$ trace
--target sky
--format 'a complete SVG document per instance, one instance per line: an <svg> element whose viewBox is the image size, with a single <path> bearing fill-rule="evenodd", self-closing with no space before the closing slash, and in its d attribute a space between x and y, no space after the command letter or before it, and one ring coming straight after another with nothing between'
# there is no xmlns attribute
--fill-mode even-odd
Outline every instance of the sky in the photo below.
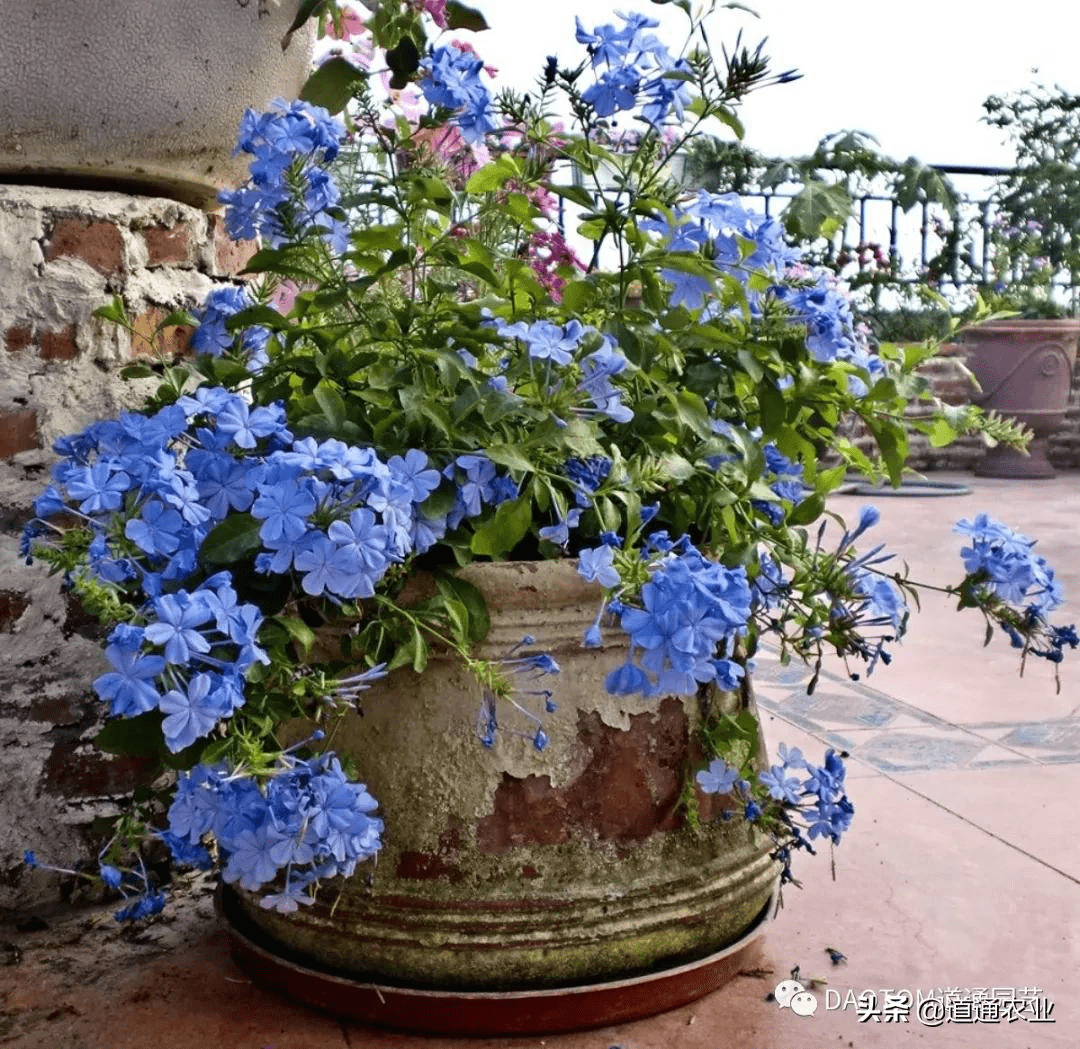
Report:
<svg viewBox="0 0 1080 1049"><path fill-rule="evenodd" d="M741 27L744 43L754 46L764 37L774 72L795 68L804 75L795 83L766 88L750 96L740 112L747 129L746 144L769 156L809 154L823 135L851 128L873 136L884 153L901 160L913 155L928 164L1009 165L1013 154L1000 131L980 123L982 101L991 93L1008 93L1040 81L1080 94L1080 6L1066 0L1028 0L998 7L988 0L749 0L759 17L732 10L716 10L705 25L715 50L732 43ZM471 0L485 15L492 29L472 37L479 54L500 70L499 80L524 89L531 84L548 54L557 52L567 65L580 51L573 39L575 14L588 28L614 20L614 11L639 11L661 19L663 40L682 44L687 19L681 10L643 0Z"/></svg>

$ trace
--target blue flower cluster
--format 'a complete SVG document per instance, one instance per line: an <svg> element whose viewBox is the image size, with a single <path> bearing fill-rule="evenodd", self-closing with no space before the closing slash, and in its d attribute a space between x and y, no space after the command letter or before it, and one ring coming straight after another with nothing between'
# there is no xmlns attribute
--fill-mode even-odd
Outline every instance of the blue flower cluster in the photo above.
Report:
<svg viewBox="0 0 1080 1049"><path fill-rule="evenodd" d="M250 326L240 331L238 340L227 328L227 321L236 314L254 305L247 287L231 286L212 290L207 296L201 308L193 312L198 326L192 335L190 345L194 353L205 353L216 358L239 347L239 351L250 371L257 372L268 363L266 348L271 333L263 326Z"/></svg>
<svg viewBox="0 0 1080 1049"><path fill-rule="evenodd" d="M455 111L454 121L466 142L473 144L482 141L485 135L496 128L490 92L480 79L483 62L477 55L454 44L432 49L422 66L425 75L417 82L428 104Z"/></svg>
<svg viewBox="0 0 1080 1049"><path fill-rule="evenodd" d="M1007 526L990 518L986 513L980 513L972 521L962 520L956 524L953 531L970 537L971 545L963 548L961 554L966 572L979 577L979 585L1009 604L1031 606L1041 613L1050 611L1062 604L1062 592L1053 570L1042 556L1033 553L1034 541L1014 531Z"/></svg>
<svg viewBox="0 0 1080 1049"><path fill-rule="evenodd" d="M633 412L622 400L624 391L611 382L612 377L628 371L630 363L612 337L574 319L560 326L543 319L528 323L523 321L512 324L494 316L486 322L505 339L515 339L524 345L529 360L562 367L577 366L581 374L575 392L583 401L572 409L580 416L600 415L622 423L633 421ZM579 352L587 340L594 344L597 338L600 343L597 348L579 357ZM551 382L552 391L562 388L562 376L556 375Z"/></svg>
<svg viewBox="0 0 1080 1049"><path fill-rule="evenodd" d="M287 102L278 98L270 111L259 114L249 108L243 116L236 151L253 155L248 183L235 191L221 191L218 199L226 205L225 220L227 231L234 240L262 239L275 248L309 228L321 229L327 242L340 254L348 245L348 230L342 218L333 212L340 199L340 191L324 165L336 158L345 130L343 124L321 107L301 101Z"/></svg>
<svg viewBox="0 0 1080 1049"><path fill-rule="evenodd" d="M819 837L838 844L851 822L855 810L844 789L846 771L843 762L833 749L828 750L823 765L817 766L807 761L799 749L780 745L781 763L758 773L756 785L744 778L739 769L718 757L696 775L697 786L704 794L729 794L741 800L744 819L760 826L772 835L777 847L773 855L782 865L782 882L791 881L791 850L801 848L814 852L810 842ZM792 773L806 773L803 779Z"/></svg>
<svg viewBox="0 0 1080 1049"><path fill-rule="evenodd" d="M978 595L995 599L1007 607L994 616L1015 647L1056 663L1062 662L1065 648L1076 649L1080 643L1075 626L1054 626L1048 622L1047 615L1063 603L1062 588L1052 568L1042 556L1033 552L1034 541L1018 533L982 512L971 521L961 519L953 530L970 537L971 545L963 548L961 553L969 584Z"/></svg>
<svg viewBox="0 0 1080 1049"><path fill-rule="evenodd" d="M657 21L637 13L627 14L618 13L624 24L617 28L610 24L595 27L590 33L576 18L576 40L587 47L593 69L603 69L594 84L584 91L581 99L592 106L597 116L609 117L618 112L632 109L641 104L641 118L653 126L662 125L673 112L678 123L682 121L685 107L692 99L684 77L691 70L686 60L673 58L666 46L656 35L646 31L659 25Z"/></svg>
<svg viewBox="0 0 1080 1049"><path fill-rule="evenodd" d="M110 847L111 843L101 850L98 859L98 869L96 875L84 870L75 870L53 866L40 861L33 850L24 851L24 863L28 868L49 870L87 881L96 882L121 895L126 904L113 914L117 922L134 921L160 913L165 906L166 898L147 869L141 857L133 867L123 870L106 861L103 857ZM203 848L198 858L199 864L204 870L209 868L209 856Z"/></svg>
<svg viewBox="0 0 1080 1049"><path fill-rule="evenodd" d="M803 498L804 487L802 467L785 456L770 441L763 448L766 464L766 473L764 479L778 499L797 505ZM752 505L763 513L773 525L779 525L784 520L785 510L779 503L765 500L753 500Z"/></svg>
<svg viewBox="0 0 1080 1049"><path fill-rule="evenodd" d="M813 359L821 363L840 361L855 365L874 379L886 373L885 362L867 349L865 345L856 335L850 301L840 292L836 278L832 274L821 272L808 275L804 281L789 280L774 287L773 294L792 311L794 321L806 325L807 347ZM848 380L851 391L860 396L869 391L865 381L857 375L851 375Z"/></svg>
<svg viewBox="0 0 1080 1049"><path fill-rule="evenodd" d="M256 571L275 575L293 574L305 595L349 600L370 597L390 566L426 549L465 519L518 494L515 485L483 455L460 455L442 471L431 466L425 453L413 449L382 462L372 449L349 446L338 440L293 439L280 406L251 407L244 398L220 388L203 387L150 417L130 412L57 443L65 458L53 468L54 484L36 501L37 518L25 531L25 547L51 529L49 518L73 513L89 532L90 572L137 601L138 623L121 623L113 629L105 655L113 669L94 682L114 716L130 717L156 709L166 715L162 727L168 748L177 753L205 736L244 704L244 679L251 666L268 660L257 639L263 616L257 606L240 602L229 571L207 572L200 560L202 545L214 528L233 515L246 515L259 537ZM447 515L426 516L421 508L445 477L454 480L455 504Z"/></svg>
<svg viewBox="0 0 1080 1049"><path fill-rule="evenodd" d="M726 690L736 687L745 670L732 660L716 658L723 646L730 650L736 639L746 633L751 613L751 592L744 567L730 568L704 558L686 537L672 544L662 532L651 537L645 554L653 557L649 581L640 588L640 607L630 607L617 600L608 604L608 610L618 614L622 630L629 635L630 645L627 661L606 677L606 689L613 694L695 695L700 684L715 683Z"/></svg>
<svg viewBox="0 0 1080 1049"><path fill-rule="evenodd" d="M223 879L249 890L259 889L283 873L283 883L261 900L262 906L287 913L314 901L305 891L318 879L352 875L357 864L373 856L381 846L382 821L371 814L378 806L363 784L348 781L335 754L328 752L305 761L284 753L263 786L252 776L220 766L199 765L178 777L177 790L167 816L175 852L200 845L204 837L212 833L224 855Z"/></svg>

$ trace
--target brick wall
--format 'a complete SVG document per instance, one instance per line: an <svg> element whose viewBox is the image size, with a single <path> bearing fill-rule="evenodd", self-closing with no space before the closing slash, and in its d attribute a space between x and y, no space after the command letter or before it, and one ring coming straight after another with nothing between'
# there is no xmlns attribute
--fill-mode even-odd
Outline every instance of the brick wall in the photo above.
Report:
<svg viewBox="0 0 1080 1049"><path fill-rule="evenodd" d="M114 798L132 786L138 768L130 761L101 756L88 742L100 726L101 709L89 686L104 664L95 630L40 564L27 567L18 553L18 538L36 496L47 483L54 439L137 402L150 386L122 381L117 372L124 363L149 352L146 338L169 312L199 304L209 289L241 268L253 249L227 240L219 217L168 200L111 193L0 186L0 671L0 744L4 781L0 811L0 913L47 889L45 879L27 878L21 855L28 848L59 864L85 851L84 829L93 817L114 810ZM118 294L124 301L137 336L91 314ZM184 353L188 332L181 328L166 330L166 351Z"/></svg>

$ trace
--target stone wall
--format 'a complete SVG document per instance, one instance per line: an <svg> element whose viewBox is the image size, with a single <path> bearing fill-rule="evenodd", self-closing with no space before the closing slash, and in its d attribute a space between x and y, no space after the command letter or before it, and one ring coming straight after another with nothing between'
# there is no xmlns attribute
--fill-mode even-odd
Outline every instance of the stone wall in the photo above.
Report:
<svg viewBox="0 0 1080 1049"><path fill-rule="evenodd" d="M19 536L35 498L47 484L54 439L135 403L153 386L120 380L117 372L127 361L150 354L149 336L169 311L197 306L210 288L237 272L250 256L250 246L237 246L226 238L220 218L169 200L111 193L0 185L0 493L0 753L4 778L0 812L0 911L30 901L28 894L45 890L45 879L28 878L21 859L26 848L59 865L86 851L80 832L94 816L114 810L114 799L133 784L133 763L103 756L88 743L99 726L101 708L89 686L104 665L95 630L40 563L28 567L18 552ZM135 336L91 314L120 295L135 326ZM166 328L164 346L169 355L185 351L187 331Z"/></svg>

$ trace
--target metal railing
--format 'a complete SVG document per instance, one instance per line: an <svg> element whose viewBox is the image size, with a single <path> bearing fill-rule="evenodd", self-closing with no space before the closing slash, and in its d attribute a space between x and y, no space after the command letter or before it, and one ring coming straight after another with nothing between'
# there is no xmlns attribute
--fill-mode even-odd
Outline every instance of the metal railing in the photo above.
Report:
<svg viewBox="0 0 1080 1049"><path fill-rule="evenodd" d="M833 264L846 253L860 274L876 269L888 271L891 280L906 284L925 283L930 276L934 283L962 287L988 282L993 276L990 233L996 216L992 194L995 179L1010 173L1006 168L972 165L930 165L951 182L957 194L955 219L942 204L921 201L905 212L895 197L882 192L866 192L853 197L853 214L823 250L826 260ZM739 193L748 204L758 200L767 217L777 217L790 200L797 195L798 187L784 190ZM963 242L947 271L934 272L933 265L940 257L952 232ZM1067 274L1059 283L1068 286Z"/></svg>

